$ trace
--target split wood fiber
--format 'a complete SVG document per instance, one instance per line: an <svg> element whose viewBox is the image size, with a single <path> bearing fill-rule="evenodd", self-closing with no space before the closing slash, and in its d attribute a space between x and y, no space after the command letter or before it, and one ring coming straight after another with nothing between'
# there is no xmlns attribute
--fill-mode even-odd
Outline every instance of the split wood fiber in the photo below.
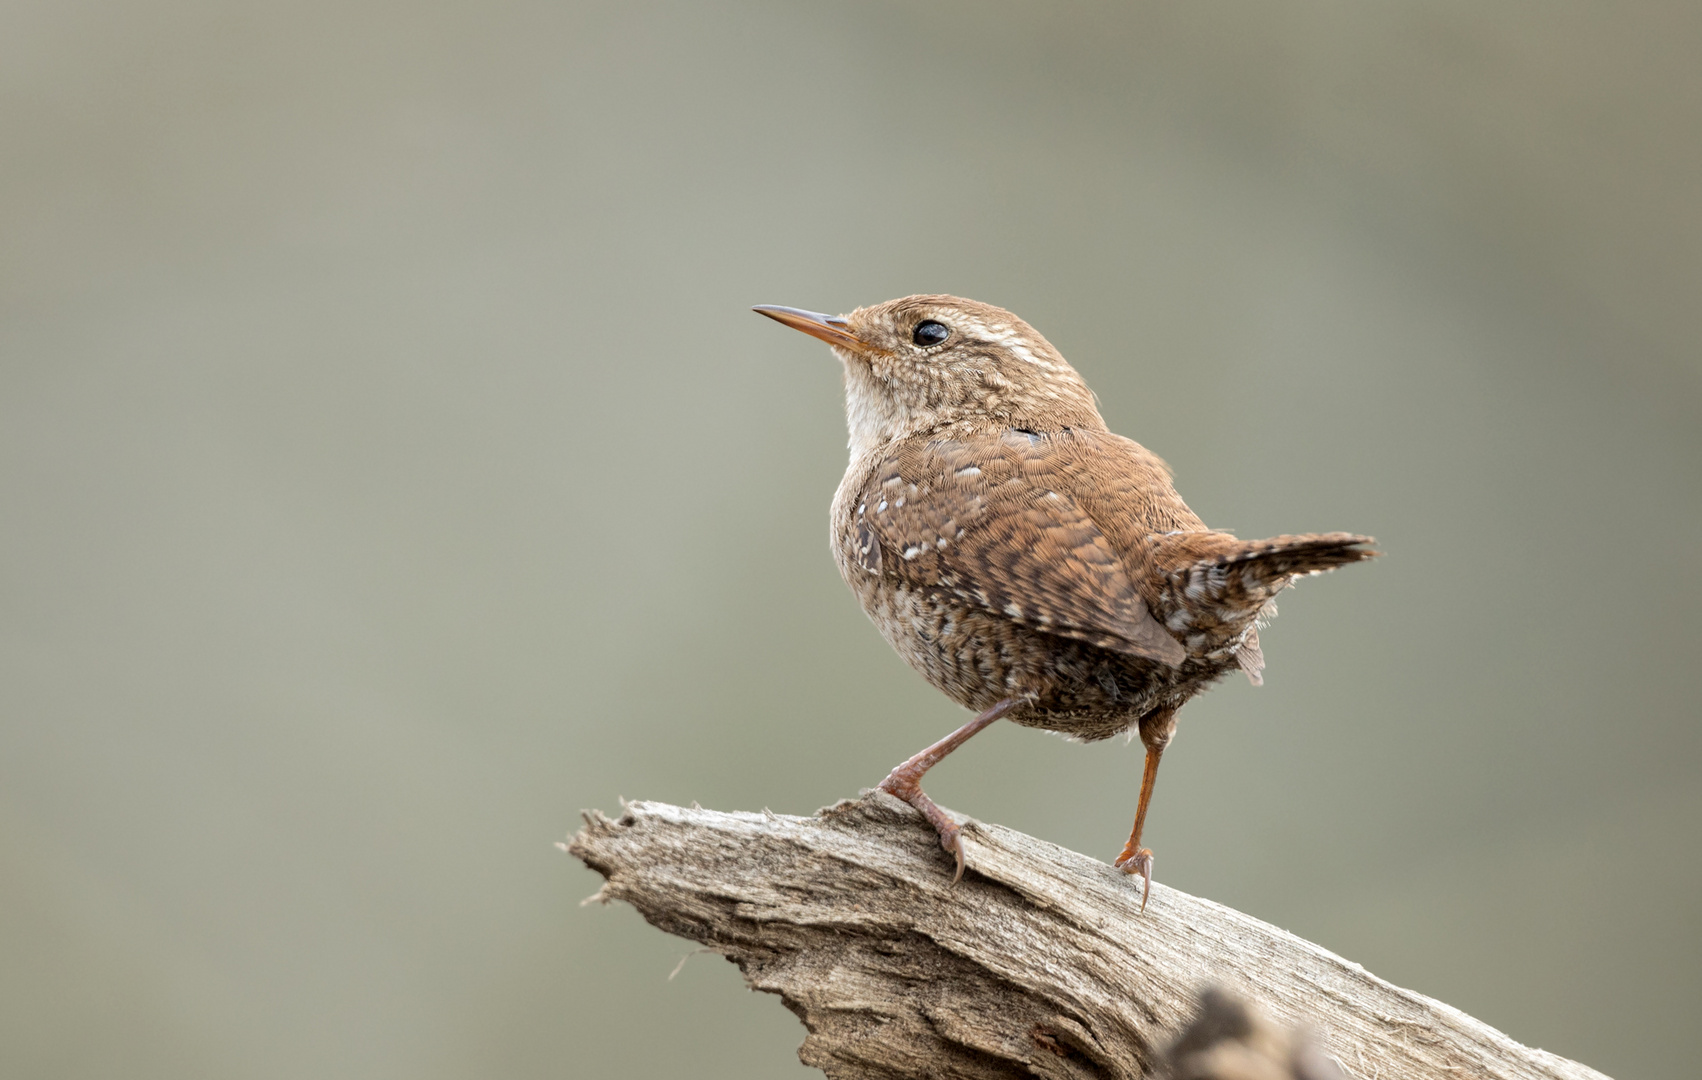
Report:
<svg viewBox="0 0 1702 1080"><path fill-rule="evenodd" d="M954 887L951 861L916 811L886 793L874 792L805 817L630 802L617 820L593 812L567 849L607 879L596 899L629 902L654 926L710 947L738 965L753 988L778 994L809 1030L798 1055L836 1080L1005 1077L1134 1078L1161 1076L1166 1048L1193 1016L1200 989L1212 985L1245 999L1277 1026L1307 1030L1320 1049L1361 1080L1606 1080L1594 1069L1526 1046L1450 1006L1391 984L1316 945L1232 909L1158 884L1143 915L1137 883L1104 863L999 826L967 821L963 831L969 871Z"/></svg>

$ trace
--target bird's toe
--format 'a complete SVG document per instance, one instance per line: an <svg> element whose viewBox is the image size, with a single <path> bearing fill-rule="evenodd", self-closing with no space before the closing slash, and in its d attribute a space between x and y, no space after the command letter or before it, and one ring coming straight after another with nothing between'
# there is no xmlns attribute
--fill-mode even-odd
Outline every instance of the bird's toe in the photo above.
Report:
<svg viewBox="0 0 1702 1080"><path fill-rule="evenodd" d="M1141 876L1143 880L1142 907L1143 912L1151 893L1154 856L1150 849L1142 848L1132 853L1125 851L1113 864L1126 874Z"/></svg>

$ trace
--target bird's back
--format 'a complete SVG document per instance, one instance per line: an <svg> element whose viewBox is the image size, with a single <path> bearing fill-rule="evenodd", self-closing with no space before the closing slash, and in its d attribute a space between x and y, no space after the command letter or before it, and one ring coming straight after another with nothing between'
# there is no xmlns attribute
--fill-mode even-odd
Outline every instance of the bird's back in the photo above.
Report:
<svg viewBox="0 0 1702 1080"><path fill-rule="evenodd" d="M1013 693L1032 694L1037 705L1016 720L1097 737L1118 731L1184 681L1216 677L1188 663L1183 645L1153 617L1144 595L1144 541L1155 529L1202 528L1172 488L1164 464L1132 441L1102 432L1008 430L996 433L947 433L894 441L852 462L835 500L833 545L843 577L892 646L937 687L968 707L983 708Z"/></svg>
<svg viewBox="0 0 1702 1080"><path fill-rule="evenodd" d="M1175 491L1165 463L1134 441L1104 431L940 432L893 441L853 460L834 502L833 546L842 575L894 649L938 688L970 708L984 708L1016 692L1033 695L1037 704L1016 720L1093 737L1122 730L1141 713L1162 705L1175 706L1225 673L1240 669L1257 683L1263 664L1256 623L1293 578L1368 557L1353 534L1321 534L1248 541L1206 527Z"/></svg>

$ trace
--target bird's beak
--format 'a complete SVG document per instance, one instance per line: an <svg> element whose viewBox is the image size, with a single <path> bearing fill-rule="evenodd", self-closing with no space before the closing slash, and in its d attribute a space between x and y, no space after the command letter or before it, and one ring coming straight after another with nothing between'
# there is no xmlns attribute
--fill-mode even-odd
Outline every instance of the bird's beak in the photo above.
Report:
<svg viewBox="0 0 1702 1080"><path fill-rule="evenodd" d="M865 344L850 331L847 321L843 318L795 308L771 305L756 305L753 310L792 328L822 340L832 345L860 351L866 348Z"/></svg>

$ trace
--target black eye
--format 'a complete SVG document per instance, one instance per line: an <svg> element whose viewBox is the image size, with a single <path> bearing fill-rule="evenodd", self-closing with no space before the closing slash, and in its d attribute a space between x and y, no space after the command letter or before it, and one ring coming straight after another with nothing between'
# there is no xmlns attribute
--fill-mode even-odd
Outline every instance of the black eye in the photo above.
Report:
<svg viewBox="0 0 1702 1080"><path fill-rule="evenodd" d="M931 320L924 320L917 325L913 333L913 341L916 345L926 347L936 345L944 341L950 334L949 329L941 323Z"/></svg>

